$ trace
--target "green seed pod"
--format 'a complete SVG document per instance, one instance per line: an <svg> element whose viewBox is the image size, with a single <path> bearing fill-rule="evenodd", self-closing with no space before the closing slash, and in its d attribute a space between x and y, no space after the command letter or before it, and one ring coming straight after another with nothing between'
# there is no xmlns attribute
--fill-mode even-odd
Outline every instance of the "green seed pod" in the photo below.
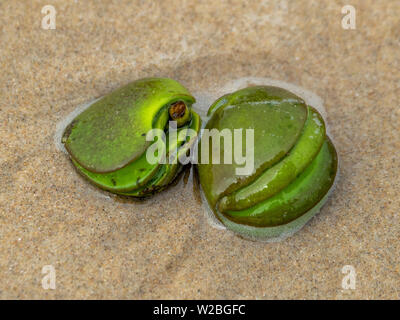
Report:
<svg viewBox="0 0 400 320"><path fill-rule="evenodd" d="M216 164L202 159L198 167L199 178L204 194L209 206L217 218L229 229L246 238L265 240L289 236L302 227L320 208L326 201L328 193L334 182L337 169L337 155L334 147L326 134L324 121L319 113L297 96L284 89L268 86L254 86L237 91L219 98L210 108L208 112L210 118L204 129L230 130L243 129L241 141L246 141L244 129L254 129L254 150L243 142L240 151L243 156L249 150L254 151L254 169L247 175L238 175L236 169L244 166L236 162ZM200 155L202 148L209 147L209 154L219 149L223 160L228 149L221 144L215 147L212 137L208 138L208 144L200 143ZM233 147L238 146L237 141L230 141Z"/></svg>
<svg viewBox="0 0 400 320"><path fill-rule="evenodd" d="M148 161L146 152L153 142L146 139L148 132L153 129L164 130L166 138L157 140L159 148L167 157L175 155L186 154L196 139L186 134L191 128L194 132L199 133L201 125L200 117L192 110L191 106L195 101L194 97L180 84L172 79L162 78L148 78L135 81L109 94L93 104L74 119L64 132L62 140L77 170L88 180L101 188L114 193L139 197L145 197L163 189L171 183L180 171L182 167L178 161L167 161L163 164L159 162L153 163ZM173 143L168 143L170 134L168 125L169 121L176 121L175 134L181 138Z"/></svg>

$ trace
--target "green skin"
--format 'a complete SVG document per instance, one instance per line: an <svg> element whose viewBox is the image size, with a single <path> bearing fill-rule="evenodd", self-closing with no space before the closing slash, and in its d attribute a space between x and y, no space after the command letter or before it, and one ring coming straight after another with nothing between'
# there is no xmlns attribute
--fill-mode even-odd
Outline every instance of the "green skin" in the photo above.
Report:
<svg viewBox="0 0 400 320"><path fill-rule="evenodd" d="M201 121L199 117L190 107L196 101L184 87L174 80L165 78L147 78L135 81L111 93L95 103L75 118L65 131L63 137L63 141L73 163L79 172L91 182L103 189L115 193L137 197L145 197L153 194L163 189L173 181L180 171L182 166L178 163L174 164L149 164L146 158L146 150L152 142L146 140L146 133L152 129L167 129L168 123L170 119L168 111L171 105L179 101L183 102L186 107L184 115L177 120L178 132L183 138L178 143L178 153L186 153L195 141L185 136L188 128L199 132L201 125ZM168 155L174 146L167 146L169 132L166 132L166 142L161 144Z"/></svg>
<svg viewBox="0 0 400 320"><path fill-rule="evenodd" d="M219 220L230 229L246 238L267 239L288 235L301 227L315 214L324 203L335 179L337 168L337 157L335 149L326 134L324 121L315 109L306 105L302 99L283 89L265 86L254 86L221 97L211 106L208 114L210 118L205 128L210 129L254 129L254 172L248 176L236 176L235 171L239 164L221 164L201 163L198 167L200 182L209 206ZM242 155L247 151L243 143ZM223 148L221 148L221 159L223 159ZM211 150L212 144L210 139L209 147Z"/></svg>

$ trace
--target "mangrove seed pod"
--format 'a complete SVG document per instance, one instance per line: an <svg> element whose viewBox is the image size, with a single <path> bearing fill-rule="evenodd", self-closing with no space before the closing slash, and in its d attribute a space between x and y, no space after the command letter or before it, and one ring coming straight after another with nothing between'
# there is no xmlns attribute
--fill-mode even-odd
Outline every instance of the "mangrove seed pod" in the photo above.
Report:
<svg viewBox="0 0 400 320"><path fill-rule="evenodd" d="M232 131L242 129L242 143L236 142L234 134L215 145L216 140L211 136L201 138L209 140L207 144L201 141L199 155L204 151L200 149L208 148L210 158L205 161L202 157L198 169L200 183L209 206L217 218L229 229L246 238L265 240L289 236L302 227L324 204L335 179L337 168L337 156L334 146L326 134L324 121L318 111L308 105L299 97L284 89L268 86L254 86L237 91L219 98L208 110L209 121L204 129L217 129L219 133L226 129ZM230 139L232 148L239 148L240 155L252 156L253 169L246 174L237 174L237 169L243 167L243 163L222 163L229 147L225 141ZM254 146L248 145L245 129L253 130L254 138ZM212 163L211 154L216 151L220 152L221 163Z"/></svg>
<svg viewBox="0 0 400 320"><path fill-rule="evenodd" d="M191 107L195 100L188 90L176 81L166 78L147 78L135 81L109 94L93 104L74 119L64 132L62 140L74 165L81 174L91 182L103 189L114 193L138 197L145 197L161 190L171 183L180 171L182 166L179 161L149 161L146 152L153 142L146 138L150 130L157 129L165 134L164 139L156 138L160 154L164 153L167 158L176 159L179 155L188 153L196 138L187 134L190 128L197 135L201 126L201 120ZM181 138L170 144L169 137L172 133ZM172 130L168 123L175 120L176 126Z"/></svg>

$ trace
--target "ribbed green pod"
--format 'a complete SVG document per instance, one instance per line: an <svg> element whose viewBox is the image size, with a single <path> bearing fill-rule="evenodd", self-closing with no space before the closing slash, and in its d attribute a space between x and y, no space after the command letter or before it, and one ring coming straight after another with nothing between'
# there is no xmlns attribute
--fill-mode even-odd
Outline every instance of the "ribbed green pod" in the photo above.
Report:
<svg viewBox="0 0 400 320"><path fill-rule="evenodd" d="M166 141L159 141L162 148L167 155L177 147L178 152L187 152L195 140L189 140L189 136L173 145L168 145L169 131L168 121L177 121L177 134L186 132L188 127L198 133L202 124L199 117L190 106L195 102L195 98L180 84L174 80L166 78L147 78L135 81L109 94L93 104L87 109L76 117L66 129L63 136L63 142L77 170L92 183L111 192L138 197L145 197L163 189L176 177L181 168L181 164L157 163L150 163L146 156L146 152L152 142L146 140L147 133L153 129L165 130Z"/></svg>

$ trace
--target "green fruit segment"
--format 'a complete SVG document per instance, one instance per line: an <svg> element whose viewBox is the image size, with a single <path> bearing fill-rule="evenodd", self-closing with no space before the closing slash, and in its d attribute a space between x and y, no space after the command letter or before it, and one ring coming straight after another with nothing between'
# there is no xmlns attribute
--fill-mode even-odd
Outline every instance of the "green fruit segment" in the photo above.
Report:
<svg viewBox="0 0 400 320"><path fill-rule="evenodd" d="M281 161L261 174L254 182L231 194L222 198L219 204L219 211L224 212L231 210L242 210L250 207L259 202L269 198L274 195L287 186L308 166L318 153L325 139L325 126L322 117L313 108L308 107L308 117L302 134L297 143L287 156Z"/></svg>
<svg viewBox="0 0 400 320"><path fill-rule="evenodd" d="M156 184L161 186L168 185L178 173L180 169L181 165L178 161L181 155L187 154L196 141L197 136L191 139L188 135L183 143L180 143L180 147L177 151L176 157L177 161L173 163L166 164L166 171L162 178ZM199 115L193 112L192 113L192 119L191 124L189 128L198 133L201 127L201 120ZM180 136L186 136L186 130L182 130Z"/></svg>
<svg viewBox="0 0 400 320"><path fill-rule="evenodd" d="M285 224L280 225L271 227L257 227L244 224L237 223L229 219L225 216L217 211L214 212L218 219L230 230L238 234L244 238L252 240L266 241L271 242L280 241L292 235L303 227L314 215L318 213L321 208L326 202L329 196L330 190L318 203L308 211L296 219Z"/></svg>
<svg viewBox="0 0 400 320"><path fill-rule="evenodd" d="M260 227L268 227L275 226L287 223L299 217L309 210L324 197L333 184L337 168L337 158L335 150L331 142L326 140L317 156L301 175L290 185L274 196L255 205L248 209L240 211L228 211L225 214L229 219L237 223L250 225Z"/></svg>
<svg viewBox="0 0 400 320"><path fill-rule="evenodd" d="M223 108L234 105L239 105L243 103L264 104L268 103L272 105L276 105L285 102L291 103L293 105L300 104L300 105L304 104L304 100L292 93L284 89L278 87L270 86L254 86L245 88L229 94L224 95L215 101L208 111L208 117L214 112L222 107Z"/></svg>
<svg viewBox="0 0 400 320"><path fill-rule="evenodd" d="M148 78L135 81L115 91L96 102L75 118L64 134L63 141L72 158L82 167L92 172L106 173L111 172L124 167L133 161L138 160L143 154L150 143L146 138L146 133L154 127L163 129L168 118L168 106L175 102L182 101L190 106L195 100L184 87L174 80L165 78ZM163 121L156 121L161 117Z"/></svg>
<svg viewBox="0 0 400 320"><path fill-rule="evenodd" d="M131 196L139 198L143 198L151 195L157 192L162 190L162 187L161 187L157 184L160 179L165 175L166 170L166 166L162 164L157 172L149 182L144 186L142 186L136 189L134 189L128 192L117 192L118 194L127 196Z"/></svg>
<svg viewBox="0 0 400 320"><path fill-rule="evenodd" d="M247 176L236 176L236 169L244 166L234 162L230 164L212 164L210 151L208 163L200 163L198 168L202 186L211 206L214 207L219 197L239 189L254 181L261 173L281 160L293 148L301 134L307 117L307 107L303 100L287 91L275 87L257 86L244 89L218 99L210 108L211 117L205 128L210 129L217 129L221 131L227 128L231 133L235 129L243 129L242 148L242 155L246 155L246 146L245 129L254 129L254 172ZM220 147L221 154L220 158L222 163L225 156L225 148ZM207 138L201 140L208 139L210 147L213 143L211 137ZM199 155L201 155L203 147L203 140L200 146ZM226 142L221 138L221 146ZM229 145L233 145L232 139Z"/></svg>
<svg viewBox="0 0 400 320"><path fill-rule="evenodd" d="M138 189L127 192L119 192L120 194L132 196L141 197L162 189L172 182L179 172L182 166L179 162L174 163L169 163L162 165L156 175L147 184L147 185ZM189 140L189 136L185 139L181 139L168 146L168 155L174 147L178 148L177 156L188 151L196 141L195 139ZM192 119L190 123L189 127L184 128L180 128L176 133L181 137L186 137L188 128L193 130L197 133L199 132L201 125L201 120L198 114L192 111ZM166 141L169 142L168 135Z"/></svg>
<svg viewBox="0 0 400 320"><path fill-rule="evenodd" d="M205 128L219 130L254 129L254 170L243 176L237 176L236 169L245 165L233 163L218 164L212 163L210 154L207 163L202 160L198 167L200 183L209 206L216 217L229 229L246 238L260 240L279 240L291 235L298 230L317 213L326 201L335 180L337 169L337 155L334 146L326 135L325 124L320 114L313 108L307 105L299 98L286 90L274 87L257 86L244 89L223 96L214 102L208 112L209 120ZM213 139L203 133L199 151L221 152L220 159L224 159L224 153L229 145L215 143ZM230 147L236 148L239 144L228 136ZM242 155L245 155L247 151L242 134Z"/></svg>
<svg viewBox="0 0 400 320"><path fill-rule="evenodd" d="M169 113L170 119L177 122L177 127L180 127L187 123L190 119L191 115L191 113L188 107L182 102L178 102L173 104L169 107Z"/></svg>

